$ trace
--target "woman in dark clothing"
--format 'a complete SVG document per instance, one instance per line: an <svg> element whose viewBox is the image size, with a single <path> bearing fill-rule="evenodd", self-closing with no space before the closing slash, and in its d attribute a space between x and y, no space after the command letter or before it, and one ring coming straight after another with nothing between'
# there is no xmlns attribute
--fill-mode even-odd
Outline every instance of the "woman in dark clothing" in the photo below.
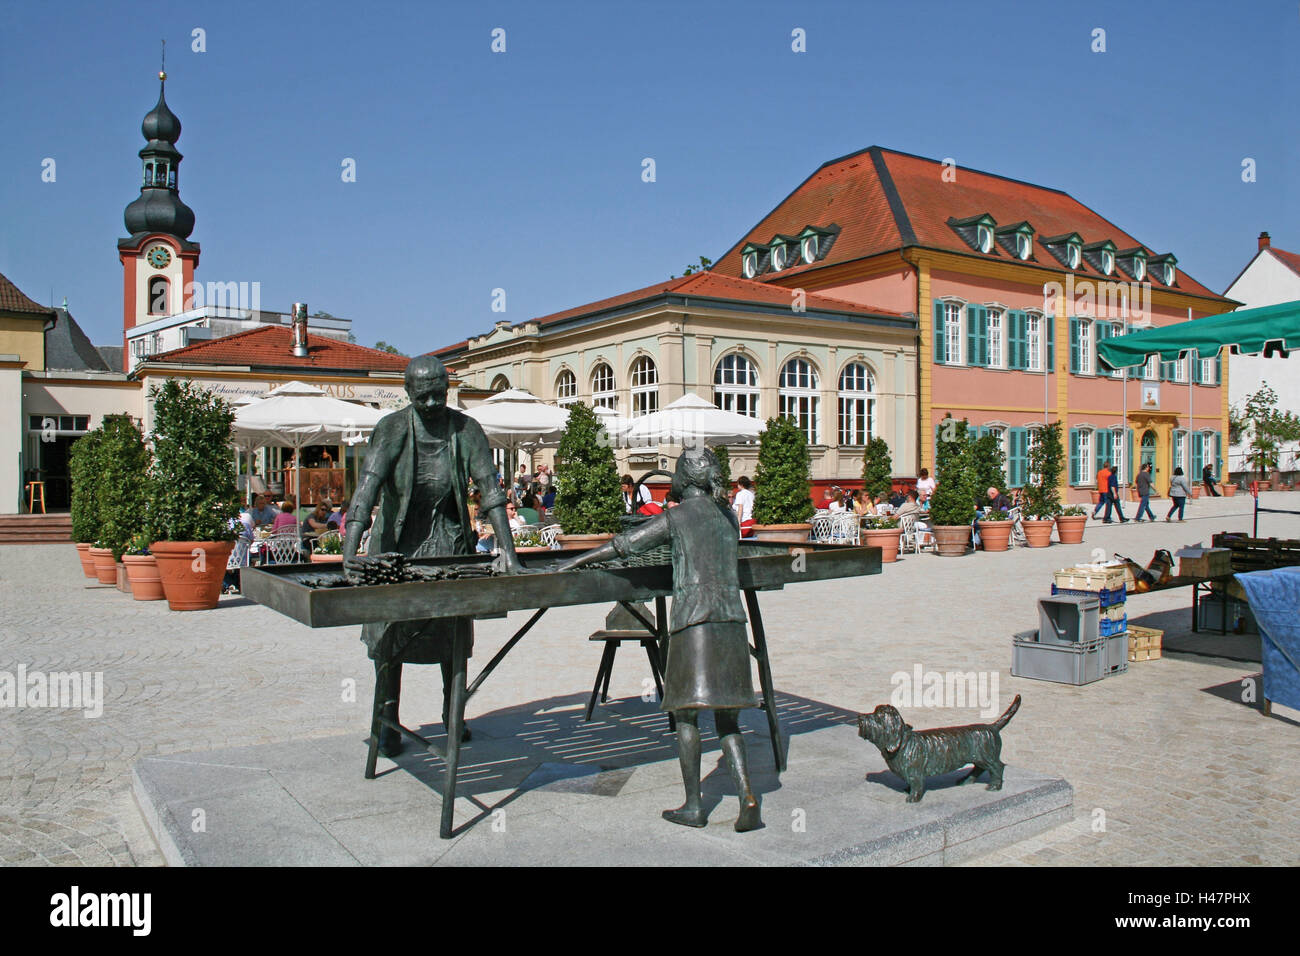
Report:
<svg viewBox="0 0 1300 956"><path fill-rule="evenodd" d="M1217 497L1221 495L1215 490L1215 480L1212 465L1208 463L1203 467L1202 477L1203 485L1210 496Z"/></svg>

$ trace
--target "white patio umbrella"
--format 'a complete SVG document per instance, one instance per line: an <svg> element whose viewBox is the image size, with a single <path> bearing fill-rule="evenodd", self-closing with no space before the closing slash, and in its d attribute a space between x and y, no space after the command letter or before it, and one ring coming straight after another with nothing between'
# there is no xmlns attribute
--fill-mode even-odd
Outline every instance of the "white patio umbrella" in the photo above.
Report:
<svg viewBox="0 0 1300 956"><path fill-rule="evenodd" d="M355 444L371 433L378 421L389 412L333 398L317 387L295 380L272 390L268 397L236 410L231 440L252 444L256 447L279 444L295 451L295 489L301 499L300 464L302 448L318 444Z"/></svg>
<svg viewBox="0 0 1300 956"><path fill-rule="evenodd" d="M519 450L528 450L530 454L540 446L559 442L569 416L565 409L545 403L526 390L513 388L499 392L480 404L466 410L465 414L479 422L492 446L507 450L509 457L509 471L513 472Z"/></svg>
<svg viewBox="0 0 1300 956"><path fill-rule="evenodd" d="M764 424L757 419L722 410L694 393L688 393L661 410L633 420L620 437L622 443L631 446L653 446L658 444L699 445L712 446L755 440L763 430Z"/></svg>

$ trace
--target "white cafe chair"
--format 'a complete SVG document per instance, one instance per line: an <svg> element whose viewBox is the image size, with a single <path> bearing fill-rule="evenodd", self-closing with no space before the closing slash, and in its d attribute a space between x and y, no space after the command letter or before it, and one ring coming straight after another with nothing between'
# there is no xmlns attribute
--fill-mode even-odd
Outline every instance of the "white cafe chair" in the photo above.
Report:
<svg viewBox="0 0 1300 956"><path fill-rule="evenodd" d="M811 541L818 542L830 541L835 519L829 512L814 514L811 523Z"/></svg>
<svg viewBox="0 0 1300 956"><path fill-rule="evenodd" d="M249 566L249 555L250 541L242 537L240 537L235 540L234 546L228 559L227 566L227 571Z"/></svg>
<svg viewBox="0 0 1300 956"><path fill-rule="evenodd" d="M292 564L301 562L299 543L299 537L297 532L283 532L269 536L265 543L269 548L272 562L279 564Z"/></svg>

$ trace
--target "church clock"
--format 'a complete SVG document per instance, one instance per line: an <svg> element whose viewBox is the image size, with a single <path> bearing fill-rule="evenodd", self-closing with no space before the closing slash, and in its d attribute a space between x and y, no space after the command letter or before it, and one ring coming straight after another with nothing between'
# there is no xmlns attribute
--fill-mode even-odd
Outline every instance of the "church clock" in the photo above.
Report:
<svg viewBox="0 0 1300 956"><path fill-rule="evenodd" d="M165 268L170 264L172 257L170 250L164 246L155 246L147 253L146 258L150 265L157 269L161 269Z"/></svg>

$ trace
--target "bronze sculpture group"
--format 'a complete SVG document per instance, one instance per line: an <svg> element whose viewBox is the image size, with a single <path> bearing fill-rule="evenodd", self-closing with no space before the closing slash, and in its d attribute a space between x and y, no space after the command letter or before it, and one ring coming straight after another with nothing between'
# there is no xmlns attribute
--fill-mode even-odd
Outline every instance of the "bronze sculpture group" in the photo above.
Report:
<svg viewBox="0 0 1300 956"><path fill-rule="evenodd" d="M746 608L741 599L738 569L739 524L727 501L719 461L709 449L688 449L679 459L671 481L675 505L604 544L558 566L562 571L671 546L673 587L662 709L674 715L685 800L681 807L663 811L665 820L694 828L708 825L701 792L699 711L712 710L721 746L741 804L734 828L741 833L762 827L759 800L753 789L738 718L741 709L758 706L752 682ZM474 555L477 540L466 505L471 481L480 493L480 513L492 524L500 552L493 569L508 574L525 572L515 552L496 467L483 428L471 418L447 406L448 371L436 357L424 356L411 360L404 379L410 405L381 419L370 440L363 469L348 514L343 545L344 567L356 583L380 579L410 558ZM379 753L392 758L403 748L397 729L403 664L441 664L444 690L443 721L450 730L453 645L472 648L472 616L364 624L362 635L376 672L376 710L371 732ZM926 776L947 772L968 763L991 774L990 790L1001 788L1000 731L1019 705L1019 697L996 724L913 732L893 707L883 706L860 718L860 735L877 744L891 769L909 783L909 803L921 800ZM357 554L373 510L375 514L367 556ZM455 676L463 693L463 654ZM367 775L372 776L375 746L373 742Z"/></svg>

